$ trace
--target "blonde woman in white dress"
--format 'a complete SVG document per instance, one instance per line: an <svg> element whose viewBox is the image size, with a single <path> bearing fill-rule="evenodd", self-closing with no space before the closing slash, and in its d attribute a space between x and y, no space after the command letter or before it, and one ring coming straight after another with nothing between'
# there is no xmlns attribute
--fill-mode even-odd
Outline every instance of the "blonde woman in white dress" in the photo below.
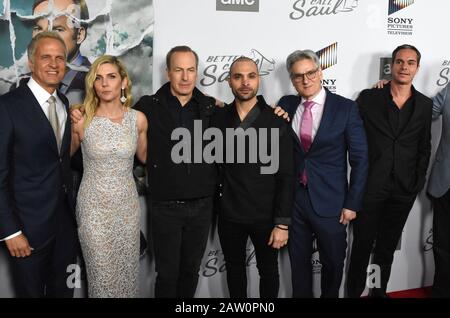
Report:
<svg viewBox="0 0 450 318"><path fill-rule="evenodd" d="M95 61L86 77L86 96L83 106L85 111L81 120L72 125L72 154L82 145L84 172L78 195L76 211L79 237L86 266L89 297L118 297L125 298L138 296L140 213L138 195L132 173L134 155L145 164L147 151L147 121L145 115L131 108L131 81L123 63L114 56L103 55Z"/></svg>

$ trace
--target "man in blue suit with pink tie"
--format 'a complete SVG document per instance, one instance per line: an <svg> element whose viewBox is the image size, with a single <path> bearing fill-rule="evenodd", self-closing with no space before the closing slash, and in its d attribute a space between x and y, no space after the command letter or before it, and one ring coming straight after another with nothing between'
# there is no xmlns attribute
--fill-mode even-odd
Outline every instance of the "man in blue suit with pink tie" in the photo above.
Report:
<svg viewBox="0 0 450 318"><path fill-rule="evenodd" d="M323 76L318 56L311 50L294 51L288 56L286 64L292 83L299 95L283 96L278 104L287 111L292 119L292 128L297 136L295 146L295 155L297 174L295 201L290 229L289 253L291 262L293 297L313 297L312 288L312 269L311 258L313 250L313 237L316 237L322 266L321 287L321 297L338 297L343 274L343 269L347 246L346 237L346 226L353 219L357 217L357 213L360 209L368 171L368 152L366 136L356 103L339 95L334 94L322 87L321 82ZM350 179L347 178L347 169L349 163L351 168Z"/></svg>

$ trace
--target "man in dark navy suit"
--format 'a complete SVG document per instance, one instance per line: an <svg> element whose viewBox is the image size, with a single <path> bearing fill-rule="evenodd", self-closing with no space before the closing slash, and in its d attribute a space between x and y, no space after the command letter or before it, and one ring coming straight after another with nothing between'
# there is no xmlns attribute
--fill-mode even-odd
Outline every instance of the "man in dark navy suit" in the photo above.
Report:
<svg viewBox="0 0 450 318"><path fill-rule="evenodd" d="M355 102L330 92L321 86L322 74L319 59L312 50L294 51L287 59L287 67L292 83L298 94L281 97L279 103L289 114L296 137L295 150L297 176L295 202L292 217L289 248L292 272L293 297L312 297L312 268L311 259L314 234L316 237L322 266L321 297L338 297L342 278L346 249L346 225L356 217L360 208L368 170L368 153L365 131ZM350 181L347 180L347 171L348 161L351 167Z"/></svg>
<svg viewBox="0 0 450 318"><path fill-rule="evenodd" d="M75 263L76 239L76 224L73 212L73 200L71 194L70 156L71 128L68 113L68 99L57 91L65 73L67 50L60 36L51 32L43 32L34 37L28 47L28 55L31 77L28 82L0 97L0 240L4 241L12 257L15 282L18 297L73 297L73 291L67 281L69 265Z"/></svg>

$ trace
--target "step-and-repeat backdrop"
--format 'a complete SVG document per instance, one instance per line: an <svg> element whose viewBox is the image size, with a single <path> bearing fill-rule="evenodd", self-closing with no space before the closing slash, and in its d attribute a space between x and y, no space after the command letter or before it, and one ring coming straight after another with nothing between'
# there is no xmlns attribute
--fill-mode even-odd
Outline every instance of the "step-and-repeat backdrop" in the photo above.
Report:
<svg viewBox="0 0 450 318"><path fill-rule="evenodd" d="M396 46L406 43L415 45L422 53L421 67L415 81L415 87L430 97L449 82L450 74L450 52L444 35L450 26L447 16L450 4L443 0L193 0L143 0L128 2L113 0L85 1L93 11L89 19L90 30L86 41L81 44L81 52L91 60L105 52L121 55L131 70L132 80L136 85L135 96L155 92L165 81L165 54L175 45L190 45L198 54L200 59L198 85L201 90L224 101L232 101L232 95L226 81L230 65L235 58L245 55L255 59L262 77L260 91L269 103L275 104L282 95L294 93L285 68L285 60L288 54L297 49L311 49L319 53L324 71L324 85L332 91L352 99L363 89L372 86L379 78L388 78L390 73L389 60L392 51ZM412 210L395 254L388 291L411 289L431 285L434 271L432 255L432 213L429 201L423 191L419 196ZM5 92L22 74L26 74L24 48L32 32L26 28L32 19L28 1L3 0L0 4L0 92ZM224 260L214 224L201 267L197 297L227 297ZM154 271L153 257L150 249L141 262L141 296L153 297ZM289 297L291 292L289 260L286 249L280 252L280 297ZM258 276L253 248L249 242L247 263L249 280L248 292L251 297L258 297ZM0 296L13 297L5 254L3 250L0 255ZM316 295L319 293L321 265L317 251L312 256ZM433 151L439 139L440 121L433 122ZM147 233L145 201L142 197L142 230ZM78 296L84 295L82 291L77 291Z"/></svg>

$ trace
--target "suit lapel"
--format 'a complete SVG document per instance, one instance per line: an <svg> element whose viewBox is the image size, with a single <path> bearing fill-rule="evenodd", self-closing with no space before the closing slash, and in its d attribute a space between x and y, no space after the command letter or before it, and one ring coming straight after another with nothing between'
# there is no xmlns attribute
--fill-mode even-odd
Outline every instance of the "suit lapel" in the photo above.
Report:
<svg viewBox="0 0 450 318"><path fill-rule="evenodd" d="M383 88L384 92L382 92L382 99L380 104L375 103L374 107L371 107L372 111L374 111L376 115L375 119L379 128L387 134L390 138L395 139L395 130L392 124L390 119L389 121L389 108L391 103L390 92L390 83Z"/></svg>
<svg viewBox="0 0 450 318"><path fill-rule="evenodd" d="M66 153L65 152L70 145L71 141L71 125L70 118L69 105L67 99L58 91L57 93L59 98L63 101L63 104L67 114L64 133L63 134L61 145L60 154Z"/></svg>
<svg viewBox="0 0 450 318"><path fill-rule="evenodd" d="M328 131L329 131L329 127L333 121L334 115L335 117L336 107L336 102L335 102L333 94L331 94L327 89L326 91L326 98L323 112L319 127L310 149L309 151L313 150L315 144L319 144L323 135Z"/></svg>
<svg viewBox="0 0 450 318"><path fill-rule="evenodd" d="M25 83L19 87L23 92L23 96L25 97L22 101L22 106L24 109L23 115L27 118L30 125L34 129L40 133L41 133L44 128L44 132L50 136L47 138L49 146L57 153L58 153L57 145L53 130L48 119L45 114L37 100L29 88Z"/></svg>

